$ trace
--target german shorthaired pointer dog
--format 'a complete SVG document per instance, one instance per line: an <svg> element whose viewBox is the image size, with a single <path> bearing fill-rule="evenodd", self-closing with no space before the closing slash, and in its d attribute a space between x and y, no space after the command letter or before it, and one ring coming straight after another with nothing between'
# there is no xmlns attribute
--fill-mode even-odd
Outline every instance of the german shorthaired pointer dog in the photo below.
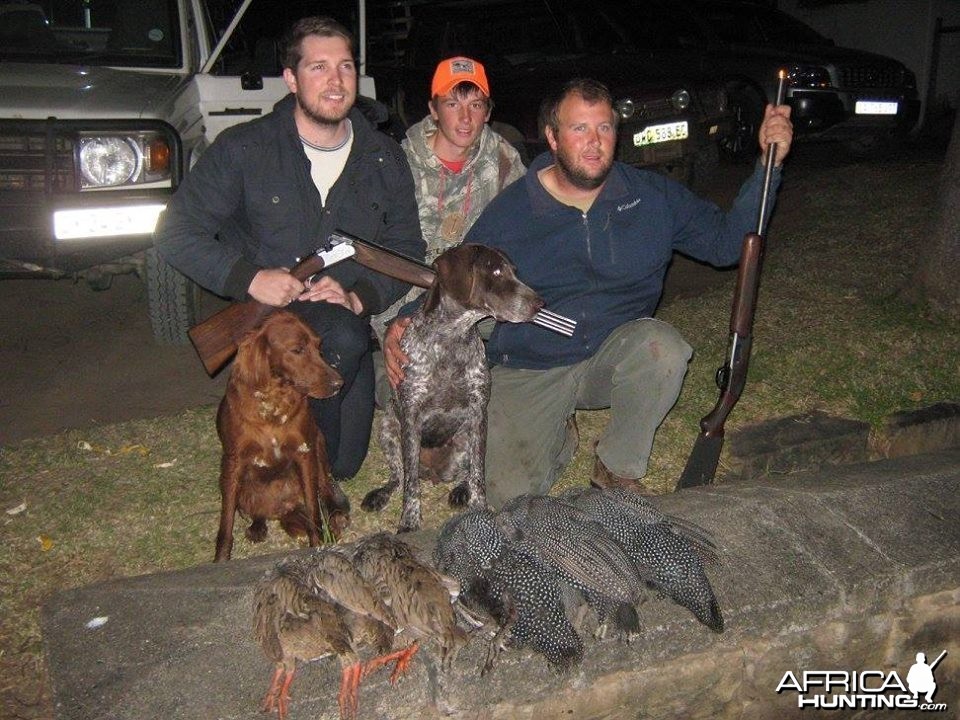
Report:
<svg viewBox="0 0 960 720"><path fill-rule="evenodd" d="M421 525L420 480L425 469L444 479L456 479L459 483L449 495L452 505L485 506L484 463L486 440L486 407L489 399L490 377L482 342L475 324L488 315L502 322L523 322L532 320L544 303L534 291L518 280L510 260L500 251L479 245L462 244L443 253L435 262L436 279L427 293L423 307L414 317L402 336L401 347L409 357L405 376L384 413L380 429L380 443L390 468L390 481L367 494L361 505L366 510L382 510L398 485L403 484L403 501L399 532L417 530Z"/></svg>

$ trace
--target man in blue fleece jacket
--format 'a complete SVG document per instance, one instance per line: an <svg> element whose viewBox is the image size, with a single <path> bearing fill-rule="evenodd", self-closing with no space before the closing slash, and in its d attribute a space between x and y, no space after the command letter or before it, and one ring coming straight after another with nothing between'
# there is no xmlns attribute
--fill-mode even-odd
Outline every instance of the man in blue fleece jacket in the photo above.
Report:
<svg viewBox="0 0 960 720"><path fill-rule="evenodd" d="M674 250L719 267L737 264L744 234L755 229L763 178L762 159L744 184L730 211L725 213L668 178L614 161L617 119L608 89L596 81L580 79L569 82L556 99L544 105L543 121L550 150L533 161L525 177L496 196L464 239L502 249L517 266L518 276L542 295L549 309L579 321L575 335L570 339L531 324L498 324L487 344L488 361L493 365L486 462L487 499L496 508L515 495L548 492L574 453L578 441L574 419L575 410L610 408L610 420L596 446L592 483L602 487L622 486L640 493L656 430L678 398L692 350L674 327L652 317L661 296L665 274ZM789 106L768 106L758 135L762 153L770 142L777 142L773 187L779 186L781 164L792 144ZM392 362L387 349L391 381L402 377L402 353ZM391 329L392 339L402 335L403 322Z"/></svg>

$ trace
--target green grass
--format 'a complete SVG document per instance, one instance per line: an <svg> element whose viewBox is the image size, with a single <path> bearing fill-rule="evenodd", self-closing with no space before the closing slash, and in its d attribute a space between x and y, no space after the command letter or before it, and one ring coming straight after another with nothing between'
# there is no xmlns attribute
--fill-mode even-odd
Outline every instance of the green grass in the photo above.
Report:
<svg viewBox="0 0 960 720"><path fill-rule="evenodd" d="M731 431L757 421L816 410L878 424L890 413L960 399L960 334L958 328L930 317L899 299L898 292L908 280L930 210L929 188L937 183L939 164L916 162L882 166L848 166L787 178L770 232L755 327L749 383L727 426ZM212 560L219 505L217 482L220 449L214 428L214 408L200 408L176 416L69 432L0 449L0 571L5 579L0 589L0 716L49 717L50 709L42 666L38 608L46 597L59 590L113 577L186 567ZM658 432L646 482L659 493L672 489L696 437L699 418L715 404L714 372L725 354L733 281L696 298L678 301L662 309L658 316L676 325L696 349L680 401ZM387 477L383 459L375 444L360 473L344 486L356 510L346 540L378 529L395 527L399 517L398 495L381 515L360 512L360 498ZM588 449L607 421L604 411L578 414L582 446L557 487L586 483L593 462ZM273 527L265 544L253 546L237 531L234 558L296 547ZM425 488L426 524L437 527L451 514L444 504L448 486ZM721 458L721 481L729 458Z"/></svg>

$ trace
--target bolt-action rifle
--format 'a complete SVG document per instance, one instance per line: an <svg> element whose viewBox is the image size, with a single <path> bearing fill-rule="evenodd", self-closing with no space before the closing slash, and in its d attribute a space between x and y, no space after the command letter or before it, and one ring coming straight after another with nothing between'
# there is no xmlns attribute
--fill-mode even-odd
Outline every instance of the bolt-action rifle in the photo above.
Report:
<svg viewBox="0 0 960 720"><path fill-rule="evenodd" d="M729 348L725 364L718 369L716 379L721 394L713 410L700 421L700 432L676 487L679 489L712 483L715 476L723 444L725 422L745 387L752 342L752 327L759 286L766 217L774 162L776 157L776 143L767 146L765 174L756 233L746 233L743 243L731 315ZM786 73L780 70L776 104L781 105L784 100Z"/></svg>

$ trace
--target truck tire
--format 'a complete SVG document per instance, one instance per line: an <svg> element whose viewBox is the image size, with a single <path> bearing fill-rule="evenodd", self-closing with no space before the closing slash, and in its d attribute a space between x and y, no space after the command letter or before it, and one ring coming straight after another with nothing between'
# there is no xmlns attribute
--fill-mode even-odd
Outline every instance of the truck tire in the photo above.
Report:
<svg viewBox="0 0 960 720"><path fill-rule="evenodd" d="M749 163L756 159L759 151L758 140L758 131L763 119L765 100L755 88L743 82L735 82L728 85L726 89L730 111L733 118L732 128L719 138L720 148L726 158L735 163Z"/></svg>
<svg viewBox="0 0 960 720"><path fill-rule="evenodd" d="M145 273L150 316L154 337L159 345L183 345L189 342L187 331L197 321L201 289L160 257L153 247L146 251Z"/></svg>

